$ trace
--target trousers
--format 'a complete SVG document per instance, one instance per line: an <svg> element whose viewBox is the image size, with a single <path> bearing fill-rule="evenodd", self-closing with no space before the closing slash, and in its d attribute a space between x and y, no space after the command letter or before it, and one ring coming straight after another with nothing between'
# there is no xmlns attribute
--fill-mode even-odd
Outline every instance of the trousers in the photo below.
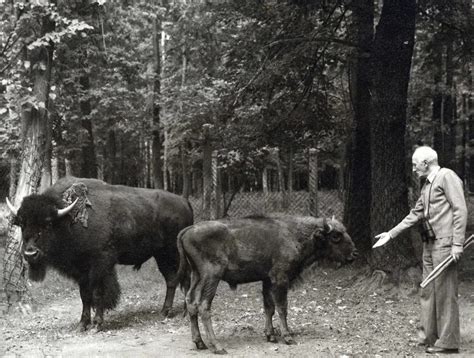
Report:
<svg viewBox="0 0 474 358"><path fill-rule="evenodd" d="M453 349L458 349L460 344L460 329L459 316L458 293L458 265L454 261L441 275L421 291L420 301L421 305L421 322L426 337L424 342L430 345L442 348ZM452 237L447 237L425 242L423 246L423 279L439 264L451 254Z"/></svg>

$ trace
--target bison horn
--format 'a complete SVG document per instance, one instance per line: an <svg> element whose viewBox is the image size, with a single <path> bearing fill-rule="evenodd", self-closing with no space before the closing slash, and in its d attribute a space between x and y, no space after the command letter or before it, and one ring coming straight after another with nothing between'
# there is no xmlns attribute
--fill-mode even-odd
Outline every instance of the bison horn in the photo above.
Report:
<svg viewBox="0 0 474 358"><path fill-rule="evenodd" d="M58 217L61 217L65 215L72 210L75 205L77 202L79 198L75 198L77 199L71 204L65 208L61 209L60 208L57 212Z"/></svg>
<svg viewBox="0 0 474 358"><path fill-rule="evenodd" d="M6 203L9 209L14 216L17 216L17 209L15 209L15 208L9 200L7 196L6 201Z"/></svg>
<svg viewBox="0 0 474 358"><path fill-rule="evenodd" d="M333 228L332 225L328 224L327 220L325 219L327 218L323 218L323 227L325 232L327 233L331 232Z"/></svg>

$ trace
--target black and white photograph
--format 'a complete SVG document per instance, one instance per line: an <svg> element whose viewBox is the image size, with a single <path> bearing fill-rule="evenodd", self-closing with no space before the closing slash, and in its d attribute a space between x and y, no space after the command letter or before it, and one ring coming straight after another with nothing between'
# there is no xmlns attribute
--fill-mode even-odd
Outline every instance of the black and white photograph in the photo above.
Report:
<svg viewBox="0 0 474 358"><path fill-rule="evenodd" d="M109 358L292 357L474 357L474 0L0 0L0 358Z"/></svg>

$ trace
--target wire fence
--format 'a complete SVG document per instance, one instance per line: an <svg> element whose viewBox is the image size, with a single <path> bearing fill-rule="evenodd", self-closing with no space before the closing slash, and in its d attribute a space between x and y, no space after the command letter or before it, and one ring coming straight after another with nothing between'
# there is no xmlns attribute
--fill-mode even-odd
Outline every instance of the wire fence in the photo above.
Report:
<svg viewBox="0 0 474 358"><path fill-rule="evenodd" d="M221 177L222 173L217 160L216 151L209 147L203 154L203 163L202 175L197 179L201 181L200 189L189 198L194 212L194 221L198 222L204 220L225 217L242 217L246 216L273 213L281 213L299 215L308 215L329 217L334 216L342 220L343 214L343 201L341 192L337 190L318 190L318 171L317 152L309 151L304 165L307 169L306 173L298 173L304 177L305 187L294 190L288 180L289 173L284 176L280 170L270 169L258 174L254 181L260 181L260 190L240 188L234 192L236 186L224 188L221 184ZM0 255L2 287L0 291L0 312L9 309L6 305L25 296L26 289L25 266L20 250L21 246L21 236L17 228L9 223L9 211L5 203L5 197L12 199L13 186L9 184L12 180L10 174L10 164L6 162L0 162Z"/></svg>
<svg viewBox="0 0 474 358"><path fill-rule="evenodd" d="M265 193L261 191L259 192L242 192L236 193L231 202L227 202L230 198L225 199L225 195L221 199L220 207L223 208L227 206L226 214L219 216L234 217L242 217L252 215L260 215L274 213L282 213L294 215L311 215L310 206L310 193L306 191L276 192L271 192ZM318 193L318 216L323 217L330 217L334 216L341 220L343 216L343 202L342 193L338 190L320 190ZM209 219L205 214L205 206L203 196L191 196L189 199L194 210L194 218L196 222ZM216 218L216 215L211 214L211 218ZM228 194L227 197L232 196Z"/></svg>

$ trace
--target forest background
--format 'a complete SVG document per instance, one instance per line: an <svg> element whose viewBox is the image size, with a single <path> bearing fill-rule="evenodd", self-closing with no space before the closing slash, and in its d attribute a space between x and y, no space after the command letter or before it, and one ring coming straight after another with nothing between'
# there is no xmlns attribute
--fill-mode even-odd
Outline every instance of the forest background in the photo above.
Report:
<svg viewBox="0 0 474 358"><path fill-rule="evenodd" d="M150 1L128 0L25 1L0 1L1 16L0 49L0 150L4 170L2 190L18 206L24 196L43 189L64 175L100 178L113 184L161 188L191 197L206 196L205 176L217 167L224 203L228 206L237 193L281 192L290 197L300 191L311 191L311 163L316 163L316 187L336 189L343 207L340 214L369 268L385 273L397 283L412 269L419 267L416 235L407 235L377 251L370 250L374 235L392 227L406 214L420 184L412 178L410 157L415 144L430 144L438 151L441 165L454 169L465 182L467 195L474 191L474 125L472 81L473 7L470 0L377 0L206 1ZM19 232L10 226L5 257L19 251ZM317 153L317 161L311 161L311 153Z"/></svg>

